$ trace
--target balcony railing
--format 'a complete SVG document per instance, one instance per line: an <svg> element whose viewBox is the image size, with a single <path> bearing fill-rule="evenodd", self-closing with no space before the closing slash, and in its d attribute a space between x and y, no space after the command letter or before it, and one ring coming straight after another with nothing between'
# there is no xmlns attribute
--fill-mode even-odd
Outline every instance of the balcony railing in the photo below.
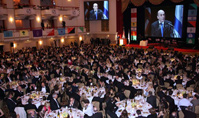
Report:
<svg viewBox="0 0 199 118"><path fill-rule="evenodd" d="M37 5L24 4L22 4L18 3L20 4L15 4L14 7L16 9L31 8L34 8L35 10L36 6Z"/></svg>

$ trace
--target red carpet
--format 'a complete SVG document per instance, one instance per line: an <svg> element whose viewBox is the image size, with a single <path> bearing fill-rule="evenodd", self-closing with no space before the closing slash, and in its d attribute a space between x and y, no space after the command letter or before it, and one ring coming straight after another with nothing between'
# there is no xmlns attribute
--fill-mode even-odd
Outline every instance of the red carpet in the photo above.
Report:
<svg viewBox="0 0 199 118"><path fill-rule="evenodd" d="M164 47L160 45L162 44L156 43L151 43L146 46L141 46L138 44L129 44L125 45L125 47L129 47L140 48L146 49L150 47L148 46L155 46L153 47L159 50L162 50L160 49L164 50L168 50L168 47ZM178 48L174 48L174 51L185 52L199 52L199 50L193 49L188 49Z"/></svg>

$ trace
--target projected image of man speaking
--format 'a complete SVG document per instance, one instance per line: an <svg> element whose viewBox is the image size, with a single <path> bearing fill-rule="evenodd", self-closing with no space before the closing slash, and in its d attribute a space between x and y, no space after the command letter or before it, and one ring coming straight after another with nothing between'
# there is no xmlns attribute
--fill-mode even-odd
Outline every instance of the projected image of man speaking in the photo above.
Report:
<svg viewBox="0 0 199 118"><path fill-rule="evenodd" d="M157 13L157 18L158 20L152 23L151 26L151 36L156 37L174 37L173 30L173 26L171 21L165 20L165 14L164 10L159 10Z"/></svg>

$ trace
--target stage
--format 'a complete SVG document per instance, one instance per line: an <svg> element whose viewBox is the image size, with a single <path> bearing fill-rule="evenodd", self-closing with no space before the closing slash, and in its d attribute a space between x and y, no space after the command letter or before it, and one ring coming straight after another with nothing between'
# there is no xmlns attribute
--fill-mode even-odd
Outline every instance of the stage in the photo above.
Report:
<svg viewBox="0 0 199 118"><path fill-rule="evenodd" d="M164 46L159 43L150 43L146 46L141 46L138 44L128 44L124 46L127 47L131 47L136 48L149 49L147 48L152 49L153 47L159 50L170 50L186 53L199 53L199 50L197 49L183 48L178 48L175 46L171 46L173 45L165 47L166 46Z"/></svg>

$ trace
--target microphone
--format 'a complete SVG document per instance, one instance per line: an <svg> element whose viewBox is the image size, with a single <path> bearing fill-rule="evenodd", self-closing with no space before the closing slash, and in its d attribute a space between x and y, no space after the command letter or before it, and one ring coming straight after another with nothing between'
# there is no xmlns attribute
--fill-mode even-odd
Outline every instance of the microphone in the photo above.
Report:
<svg viewBox="0 0 199 118"><path fill-rule="evenodd" d="M171 22L167 23L169 25L173 27L175 27L170 23Z"/></svg>

